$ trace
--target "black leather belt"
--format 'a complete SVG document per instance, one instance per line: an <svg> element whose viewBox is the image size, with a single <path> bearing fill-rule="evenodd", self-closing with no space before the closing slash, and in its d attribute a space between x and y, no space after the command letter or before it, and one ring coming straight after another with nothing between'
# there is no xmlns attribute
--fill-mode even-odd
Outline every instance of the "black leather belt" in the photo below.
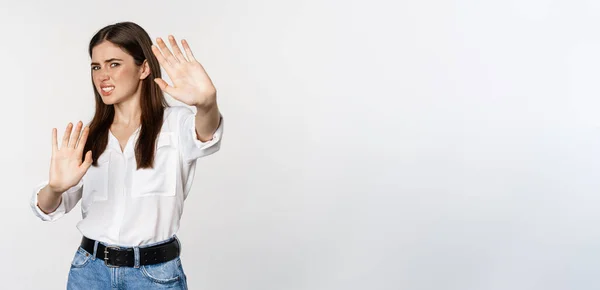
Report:
<svg viewBox="0 0 600 290"><path fill-rule="evenodd" d="M178 241L174 238L165 243L148 247L139 247L140 265L151 265L169 261L177 258L180 254L180 246ZM134 267L135 262L134 247L126 247L106 246L98 242L98 247L96 253L96 257L103 260L108 267ZM90 239L84 236L81 243L81 247L89 253L94 253L95 240Z"/></svg>

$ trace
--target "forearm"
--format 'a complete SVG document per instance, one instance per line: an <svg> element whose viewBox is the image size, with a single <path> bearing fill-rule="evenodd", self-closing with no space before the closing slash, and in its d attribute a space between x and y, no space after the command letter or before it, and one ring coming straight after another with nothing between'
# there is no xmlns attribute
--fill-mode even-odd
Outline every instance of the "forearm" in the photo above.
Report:
<svg viewBox="0 0 600 290"><path fill-rule="evenodd" d="M48 214L54 212L59 206L62 201L62 193L55 192L47 185L43 188L42 188L38 194L38 206L44 213Z"/></svg>
<svg viewBox="0 0 600 290"><path fill-rule="evenodd" d="M195 124L197 137L199 141L205 142L211 140L215 131L216 131L219 125L220 119L220 112L216 103L208 106L197 106L197 113L195 119Z"/></svg>

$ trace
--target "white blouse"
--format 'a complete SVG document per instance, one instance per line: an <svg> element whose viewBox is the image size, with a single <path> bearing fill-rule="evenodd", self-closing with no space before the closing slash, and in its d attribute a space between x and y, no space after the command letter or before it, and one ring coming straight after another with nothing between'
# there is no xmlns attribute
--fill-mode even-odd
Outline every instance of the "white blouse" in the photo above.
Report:
<svg viewBox="0 0 600 290"><path fill-rule="evenodd" d="M211 141L203 142L197 139L195 129L195 115L193 109L183 106L165 107L163 126L157 140L154 168L137 170L134 149L140 127L133 133L122 152L117 138L109 131L109 141L106 149L98 158L98 167L91 166L78 184L72 187L62 194L61 204L53 213L45 214L37 205L37 193L48 184L48 179L35 187L30 203L34 213L44 221L55 221L73 209L81 198L82 219L76 226L83 236L113 245L132 247L163 241L175 235L178 231L185 200L191 188L193 182L197 159L219 151L223 129L223 118Z"/></svg>

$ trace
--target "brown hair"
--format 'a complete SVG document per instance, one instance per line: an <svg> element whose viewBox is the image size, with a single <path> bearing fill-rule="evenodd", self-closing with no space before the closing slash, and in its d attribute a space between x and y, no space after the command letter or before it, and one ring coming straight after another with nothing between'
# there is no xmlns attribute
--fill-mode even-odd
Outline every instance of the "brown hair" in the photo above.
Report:
<svg viewBox="0 0 600 290"><path fill-rule="evenodd" d="M140 102L141 112L141 127L138 140L135 145L135 157L137 161L137 169L144 168L152 168L154 163L154 152L156 139L162 128L164 108L169 107L159 86L154 82L154 78L161 78L161 73L159 64L151 49L152 42L147 32L137 24L130 22L121 22L104 27L93 36L89 44L89 55L92 56L92 49L104 41L108 41L118 46L133 57L136 65L141 66L146 59L150 69L150 74L142 82ZM104 104L100 95L91 81L95 97L96 109L93 118L89 124L89 131L88 140L85 145L84 152L91 150L94 158L93 165L97 167L97 159L104 151L108 144L109 130L114 118L114 106Z"/></svg>

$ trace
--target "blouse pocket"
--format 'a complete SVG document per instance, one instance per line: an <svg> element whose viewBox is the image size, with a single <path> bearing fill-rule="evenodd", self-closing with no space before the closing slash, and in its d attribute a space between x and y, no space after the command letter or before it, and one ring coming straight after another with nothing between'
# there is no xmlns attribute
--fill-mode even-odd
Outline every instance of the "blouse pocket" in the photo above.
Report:
<svg viewBox="0 0 600 290"><path fill-rule="evenodd" d="M147 168L135 170L132 175L132 184L131 191L132 197L159 196L174 196L176 193L176 181L177 175L178 153L175 145L172 140L175 136L170 132L162 132L158 137L154 160L154 168Z"/></svg>
<svg viewBox="0 0 600 290"><path fill-rule="evenodd" d="M90 166L86 173L84 177L83 188L83 203L88 206L95 201L104 201L108 199L108 177L109 171L110 151L106 150L98 159L98 166Z"/></svg>

